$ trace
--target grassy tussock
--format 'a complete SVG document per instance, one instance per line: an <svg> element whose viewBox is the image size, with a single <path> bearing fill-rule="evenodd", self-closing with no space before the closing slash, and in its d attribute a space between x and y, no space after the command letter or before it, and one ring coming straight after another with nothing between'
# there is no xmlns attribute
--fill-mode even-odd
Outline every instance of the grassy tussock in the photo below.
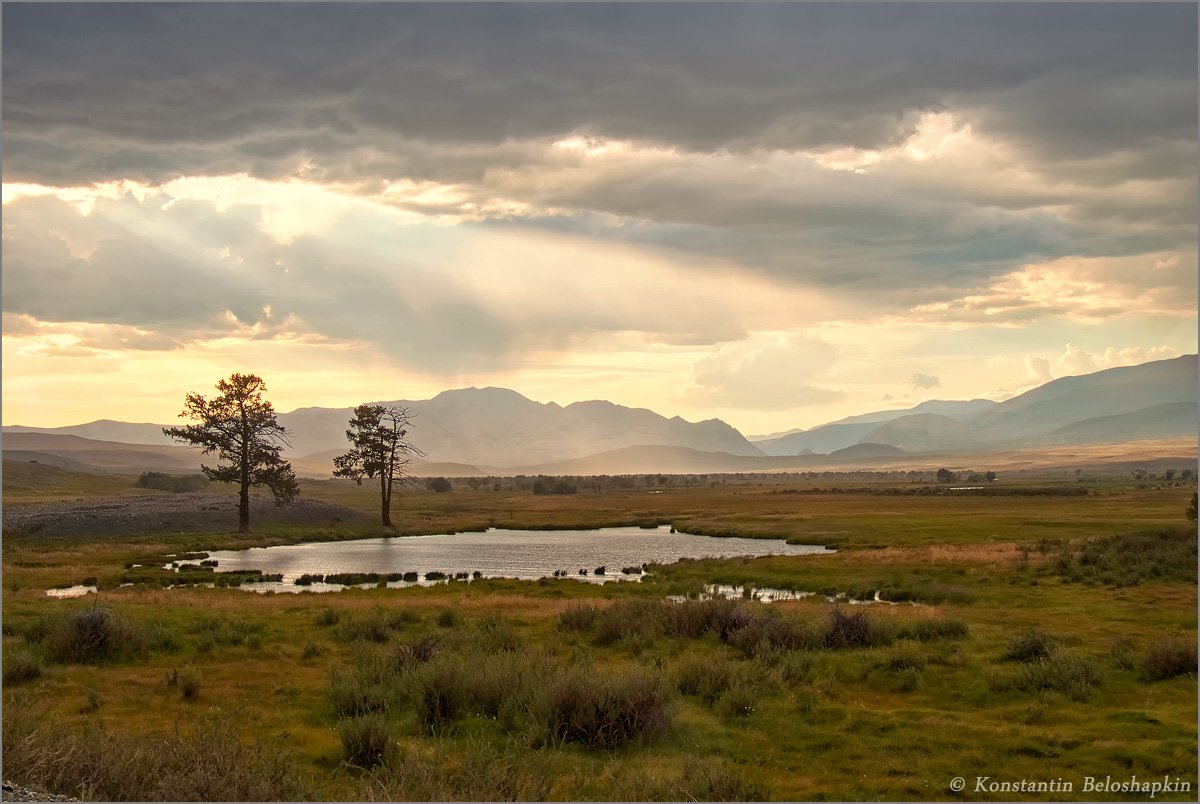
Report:
<svg viewBox="0 0 1200 804"><path fill-rule="evenodd" d="M1168 638L1156 642L1147 649L1142 659L1141 674L1144 680L1154 682L1187 675L1195 676L1197 672L1197 648L1196 643L1174 638Z"/></svg>
<svg viewBox="0 0 1200 804"><path fill-rule="evenodd" d="M632 743L648 742L668 730L671 718L665 687L658 678L640 672L628 672L615 675L603 674L591 669L573 668L549 684L536 704L547 742L554 745L573 743L598 750L610 750Z"/></svg>
<svg viewBox="0 0 1200 804"><path fill-rule="evenodd" d="M134 738L92 726L78 734L54 723L39 712L7 706L2 742L6 777L36 788L89 800L114 801L258 801L305 800L313 797L306 781L283 746L264 742L247 743L227 721L208 721L187 732Z"/></svg>
<svg viewBox="0 0 1200 804"><path fill-rule="evenodd" d="M338 730L343 750L343 758L346 763L357 768L367 769L375 767L385 762L392 750L393 742L385 719L376 713L343 720Z"/></svg>
<svg viewBox="0 0 1200 804"><path fill-rule="evenodd" d="M1195 528L1177 528L1150 532L1104 536L1086 541L1077 547L1064 547L1052 566L1053 573L1069 582L1126 587L1152 582L1173 582L1193 585L1197 584L1197 532Z"/></svg>
<svg viewBox="0 0 1200 804"><path fill-rule="evenodd" d="M45 669L42 661L39 656L28 650L12 649L6 649L3 656L3 686L11 687L30 682L40 678L43 674Z"/></svg>

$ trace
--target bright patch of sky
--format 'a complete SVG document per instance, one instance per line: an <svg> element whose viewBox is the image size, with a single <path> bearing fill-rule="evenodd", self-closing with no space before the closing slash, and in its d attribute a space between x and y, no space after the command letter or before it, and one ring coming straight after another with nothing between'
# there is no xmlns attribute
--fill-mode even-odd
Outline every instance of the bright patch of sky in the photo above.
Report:
<svg viewBox="0 0 1200 804"><path fill-rule="evenodd" d="M335 14L324 6L136 5L60 7L4 7L5 133L3 339L4 423L51 426L102 418L173 421L186 394L236 370L262 374L278 409L423 396L466 385L505 385L540 401L609 400L695 420L719 416L749 434L809 426L866 410L907 407L930 398L1004 398L1052 378L1196 351L1196 8L1184 5L919 5L489 6L370 5Z"/></svg>

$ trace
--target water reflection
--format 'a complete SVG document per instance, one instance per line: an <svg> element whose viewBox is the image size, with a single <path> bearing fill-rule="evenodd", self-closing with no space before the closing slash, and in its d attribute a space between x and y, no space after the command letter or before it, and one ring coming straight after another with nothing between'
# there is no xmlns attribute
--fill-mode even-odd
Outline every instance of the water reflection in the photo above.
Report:
<svg viewBox="0 0 1200 804"><path fill-rule="evenodd" d="M327 575L333 573L378 573L417 572L423 581L427 573L480 573L481 577L534 580L558 575L595 583L639 578L635 570L649 563L672 563L681 559L722 558L745 556L832 554L822 546L788 544L781 539L718 538L671 532L668 526L650 529L634 527L559 531L491 530L484 532L310 543L210 553L209 559L217 561L217 571L260 570L265 574L282 573L282 583L252 584L255 589L281 591L325 591L342 587L323 583L300 587L293 582L302 575ZM399 588L412 584L397 580L386 585Z"/></svg>

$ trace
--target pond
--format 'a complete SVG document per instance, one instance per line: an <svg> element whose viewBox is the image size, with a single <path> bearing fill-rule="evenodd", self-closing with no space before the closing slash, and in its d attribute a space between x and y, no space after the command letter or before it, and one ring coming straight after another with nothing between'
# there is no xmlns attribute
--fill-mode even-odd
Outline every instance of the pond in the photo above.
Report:
<svg viewBox="0 0 1200 804"><path fill-rule="evenodd" d="M309 543L210 553L208 561L217 560L217 572L259 570L264 574L282 574L282 582L255 583L248 587L260 591L329 591L342 586L318 583L298 587L294 581L304 575L326 575L334 573L418 573L423 584L427 573L502 578L534 580L558 575L598 583L615 580L636 579L643 564L676 562L681 559L720 558L747 556L828 554L834 552L822 546L789 544L781 539L718 538L674 532L667 526L655 528L624 527L589 530L491 530L480 532ZM412 584L395 580L387 585L400 588Z"/></svg>

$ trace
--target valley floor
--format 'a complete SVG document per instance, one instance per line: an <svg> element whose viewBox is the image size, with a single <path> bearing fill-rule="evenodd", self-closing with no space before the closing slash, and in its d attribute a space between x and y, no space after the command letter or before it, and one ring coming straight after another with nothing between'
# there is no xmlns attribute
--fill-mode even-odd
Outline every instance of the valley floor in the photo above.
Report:
<svg viewBox="0 0 1200 804"><path fill-rule="evenodd" d="M485 490L406 494L393 514L399 533L430 533L486 527L577 527L669 523L686 532L789 539L837 546L836 555L695 561L657 567L640 583L478 581L412 589L354 589L332 594L260 595L237 589L161 588L154 563L189 551L380 535L368 518L288 522L265 510L248 538L215 528L181 535L163 527L105 528L96 507L96 530L57 536L53 527L15 527L6 507L3 553L4 775L18 784L91 799L574 800L1147 800L1130 782L1165 782L1154 800L1196 800L1196 532L1183 515L1195 485L1070 474L1005 480L996 496L910 493L914 488L883 479L836 490L830 481L753 480L555 496ZM696 599L713 583L817 592L812 598L771 604ZM370 516L376 504L370 489L351 484L306 482L303 497ZM66 503L95 506L114 492L104 489L29 496L26 517ZM63 600L45 597L48 588L86 582L99 586L99 595ZM829 595L868 598L884 601L864 606L828 602Z"/></svg>

